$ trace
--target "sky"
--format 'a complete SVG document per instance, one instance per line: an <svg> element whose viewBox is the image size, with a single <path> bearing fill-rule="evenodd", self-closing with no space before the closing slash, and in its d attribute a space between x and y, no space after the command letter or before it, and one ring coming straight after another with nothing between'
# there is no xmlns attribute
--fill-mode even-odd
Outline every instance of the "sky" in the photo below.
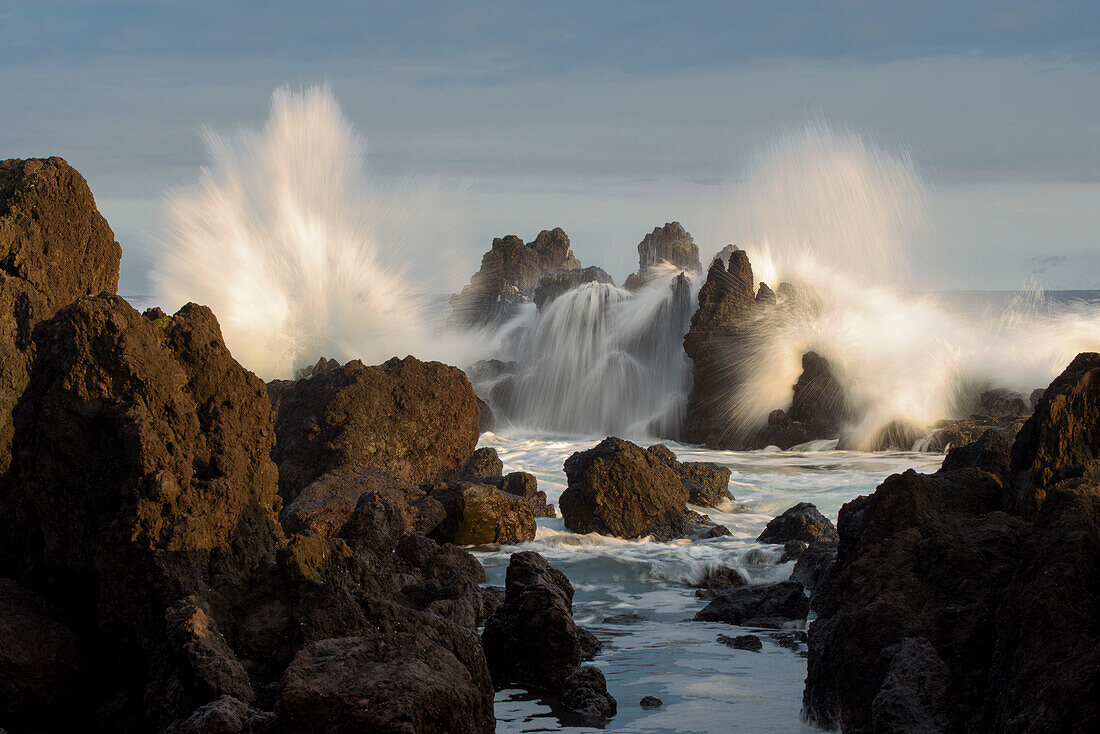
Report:
<svg viewBox="0 0 1100 734"><path fill-rule="evenodd" d="M854 131L879 149L911 159L928 192L916 272L921 285L946 288L1100 288L1100 3L1092 2L667 2L226 2L112 2L0 1L1 158L62 155L85 175L124 249L121 293L148 293L150 268L157 260L165 197L196 182L208 159L201 131L262 126L275 88L327 83L367 145L369 174L389 195L417 237L400 238L401 254L436 291L456 290L467 280L494 236L514 233L531 240L540 229L561 226L570 234L576 256L621 278L636 266L636 243L653 227L675 219L691 230L705 255L739 239L738 213L753 158L777 136L814 122Z"/></svg>

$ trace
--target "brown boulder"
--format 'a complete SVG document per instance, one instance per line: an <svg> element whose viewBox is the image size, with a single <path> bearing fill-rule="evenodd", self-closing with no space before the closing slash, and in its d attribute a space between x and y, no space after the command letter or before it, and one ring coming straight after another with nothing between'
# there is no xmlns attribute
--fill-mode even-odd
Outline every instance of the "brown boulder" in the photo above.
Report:
<svg viewBox="0 0 1100 734"><path fill-rule="evenodd" d="M652 535L661 541L683 536L684 515L689 494L678 474L658 456L628 441L610 437L591 449L575 453L567 459L564 466L569 485L558 502L567 528L583 534L592 532L624 538L635 538Z"/></svg>
<svg viewBox="0 0 1100 734"><path fill-rule="evenodd" d="M802 502L790 508L771 520L757 539L759 543L784 544L793 540L809 543L835 544L838 540L837 532L831 521L820 513L812 503Z"/></svg>
<svg viewBox="0 0 1100 734"><path fill-rule="evenodd" d="M432 534L441 540L459 545L511 544L535 539L536 525L531 505L522 497L505 492L492 485L463 481L457 485L433 492L431 496L443 505L447 516Z"/></svg>
<svg viewBox="0 0 1100 734"><path fill-rule="evenodd" d="M387 471L407 482L432 481L461 467L477 443L479 411L471 385L461 370L436 362L423 362L411 356L369 368L357 360L280 388L279 407L275 422L277 442L272 456L279 466L280 494L291 503L310 482L336 468L373 468Z"/></svg>

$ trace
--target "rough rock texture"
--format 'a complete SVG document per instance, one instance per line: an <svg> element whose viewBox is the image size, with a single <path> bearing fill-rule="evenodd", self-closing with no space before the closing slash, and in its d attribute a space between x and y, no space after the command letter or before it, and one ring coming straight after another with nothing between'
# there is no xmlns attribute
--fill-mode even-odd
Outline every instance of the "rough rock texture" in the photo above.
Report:
<svg viewBox="0 0 1100 734"><path fill-rule="evenodd" d="M566 679L581 665L581 645L572 611L573 588L564 574L550 566L540 554L529 551L512 554L507 573L505 601L487 621L482 638L494 685L500 688L512 684L558 692Z"/></svg>
<svg viewBox="0 0 1100 734"><path fill-rule="evenodd" d="M698 309L692 317L689 331L684 340L684 350L693 363L693 385L689 396L684 436L687 441L717 448L740 444L741 436L731 436L728 418L728 404L736 387L736 362L730 358L744 336L744 329L755 308L754 280L751 266L745 253L740 250L731 251L728 268L719 257L711 263L706 280L698 295Z"/></svg>
<svg viewBox="0 0 1100 734"><path fill-rule="evenodd" d="M811 350L802 356L802 372L794 387L791 408L786 412L791 420L803 425L807 435L813 438L827 438L838 437L845 422L853 419L855 412L850 405L845 391L836 376L830 362Z"/></svg>
<svg viewBox="0 0 1100 734"><path fill-rule="evenodd" d="M486 697L476 678L452 651L425 636L399 633L324 640L311 644L298 653L281 680L276 708L281 732L293 733L328 734L355 731L437 734L483 734L495 730L491 697Z"/></svg>
<svg viewBox="0 0 1100 734"><path fill-rule="evenodd" d="M486 479L501 478L503 474L503 464L494 448L486 447L475 450L466 461L460 471L460 477L471 479Z"/></svg>
<svg viewBox="0 0 1100 734"><path fill-rule="evenodd" d="M460 545L511 544L535 539L536 526L531 504L522 497L503 491L492 485L464 481L453 487L436 491L431 495L441 502L446 512L446 517L433 533L441 539Z"/></svg>
<svg viewBox="0 0 1100 734"><path fill-rule="evenodd" d="M608 693L605 676L600 669L590 664L579 668L564 681L561 695L564 706L579 717L585 724L599 726L605 723L617 713L617 701Z"/></svg>
<svg viewBox="0 0 1100 734"><path fill-rule="evenodd" d="M75 691L74 686L80 663L74 635L70 628L61 621L61 615L39 596L21 587L9 579L0 579L0 723L12 726L21 723L47 724L51 717L60 715L69 705Z"/></svg>
<svg viewBox="0 0 1100 734"><path fill-rule="evenodd" d="M1010 467L1012 439L1001 429L986 429L974 442L963 444L949 449L940 470L942 472L953 471L965 468L976 468L981 469L1006 481L1010 473Z"/></svg>
<svg viewBox="0 0 1100 734"><path fill-rule="evenodd" d="M679 222L672 222L656 228L644 237L638 246L639 260L639 272L643 272L656 265L666 263L690 273L698 273L702 270L697 246L692 237Z"/></svg>
<svg viewBox="0 0 1100 734"><path fill-rule="evenodd" d="M14 407L27 384L33 353L32 332L36 325L79 297L117 291L121 250L106 220L98 213L92 193L83 177L63 160L56 158L0 161L0 475L10 465Z"/></svg>
<svg viewBox="0 0 1100 734"><path fill-rule="evenodd" d="M460 293L451 297L452 322L463 327L475 327L499 324L512 316L518 306L531 299L541 276L547 273L579 269L581 265L572 254L568 237L561 228L540 232L534 241L526 244L514 235L494 239L490 250L483 256L480 269Z"/></svg>
<svg viewBox="0 0 1100 734"><path fill-rule="evenodd" d="M688 491L675 471L653 453L622 439L609 437L593 448L570 456L564 466L569 485L561 495L559 504L566 526L575 532L586 533L592 532L624 538L634 538L650 535L663 540L682 536Z"/></svg>
<svg viewBox="0 0 1100 734"><path fill-rule="evenodd" d="M995 388L979 393L977 404L977 412L986 415L997 416L1026 415L1029 410L1024 395L1001 388Z"/></svg>
<svg viewBox="0 0 1100 734"><path fill-rule="evenodd" d="M731 473L729 469L712 463L698 462L679 462L674 453L661 443L648 448L647 451L672 469L679 475L681 482L688 491L689 495L688 501L692 504L705 507L716 507L724 502L733 501L734 497L729 491L728 486Z"/></svg>
<svg viewBox="0 0 1100 734"><path fill-rule="evenodd" d="M1100 355L1083 353L1053 382L1012 446L1011 464L1005 473L1003 451L973 446L951 456L959 461L930 476L908 472L888 478L871 496L858 498L841 509L838 527L840 542L836 564L820 583L813 602L820 615L810 629L809 664L804 704L809 720L849 732L908 731L1086 732L1100 727L1100 636L1095 623L1100 605L1100 488L1093 473L1097 432L1095 399L1100 370Z"/></svg>
<svg viewBox="0 0 1100 734"><path fill-rule="evenodd" d="M820 513L812 503L802 502L786 510L769 522L756 541L764 543L783 544L793 540L809 543L835 543L838 539L837 532L831 521Z"/></svg>
<svg viewBox="0 0 1100 734"><path fill-rule="evenodd" d="M613 284L613 279L601 268L595 266L591 267L557 271L544 274L540 277L533 295L533 300L537 307L541 310L563 294L588 283L607 284Z"/></svg>
<svg viewBox="0 0 1100 734"><path fill-rule="evenodd" d="M800 584L787 581L769 585L751 586L741 586L716 597L693 617L695 621L719 622L750 627L781 628L789 622L795 622L806 619L809 609L809 603Z"/></svg>
<svg viewBox="0 0 1100 734"><path fill-rule="evenodd" d="M333 469L350 467L383 469L408 482L431 481L462 466L475 447L479 434L479 411L472 387L461 370L436 362L423 362L411 356L401 360L394 358L379 366L366 366L357 360L292 383L291 388L282 388L275 424L277 444L272 456L279 467L280 492L287 503L293 501L307 484Z"/></svg>
<svg viewBox="0 0 1100 734"><path fill-rule="evenodd" d="M1026 420L1021 416L1014 415L996 418L976 416L963 420L942 420L934 424L932 433L929 439L927 451L946 451L953 448L960 448L978 441L985 432L992 430L1001 433L1010 446Z"/></svg>

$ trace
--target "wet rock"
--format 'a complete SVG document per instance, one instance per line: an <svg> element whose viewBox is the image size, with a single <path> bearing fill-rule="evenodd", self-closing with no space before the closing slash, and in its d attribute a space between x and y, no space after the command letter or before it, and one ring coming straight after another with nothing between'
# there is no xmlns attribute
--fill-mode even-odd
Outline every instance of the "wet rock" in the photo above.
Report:
<svg viewBox="0 0 1100 734"><path fill-rule="evenodd" d="M541 276L547 273L579 269L581 265L572 254L568 237L561 228L541 231L534 241L526 244L514 235L494 239L491 248L483 257L479 271L472 276L469 284L449 300L452 310L451 322L459 326L470 328L500 324L514 315L517 308L531 299Z"/></svg>
<svg viewBox="0 0 1100 734"><path fill-rule="evenodd" d="M806 643L808 639L807 633L799 630L794 631L778 633L773 633L769 635L780 647L794 651L798 651L802 645Z"/></svg>
<svg viewBox="0 0 1100 734"><path fill-rule="evenodd" d="M613 284L612 277L599 267L591 267L557 271L545 274L540 277L533 295L533 300L537 307L541 310L565 293L587 283L608 284Z"/></svg>
<svg viewBox="0 0 1100 734"><path fill-rule="evenodd" d="M66 709L76 692L76 677L80 666L75 635L61 620L60 613L38 595L21 587L10 579L0 579L0 721L12 725L22 722L47 723Z"/></svg>
<svg viewBox="0 0 1100 734"><path fill-rule="evenodd" d="M812 609L817 609L815 595L816 590L826 576L836 559L837 555L837 544L811 544L799 556L792 571L790 580L801 584L810 594L810 605Z"/></svg>
<svg viewBox="0 0 1100 734"><path fill-rule="evenodd" d="M762 651L762 642L758 636L750 634L734 636L718 635L717 642L726 645L735 649L739 649L758 653Z"/></svg>
<svg viewBox="0 0 1100 734"><path fill-rule="evenodd" d="M785 563L791 561L795 561L806 551L810 544L800 540L791 540L784 543L784 550L782 555L779 560L779 563Z"/></svg>
<svg viewBox="0 0 1100 734"><path fill-rule="evenodd" d="M791 406L787 413L791 420L804 425L806 433L814 439L838 437L843 425L855 418L856 412L850 404L845 390L838 379L830 362L811 350L802 356L802 371L794 387Z"/></svg>
<svg viewBox="0 0 1100 734"><path fill-rule="evenodd" d="M581 659L585 661L593 659L602 649L603 645L593 633L582 627L578 626L577 631L581 649Z"/></svg>
<svg viewBox="0 0 1100 734"><path fill-rule="evenodd" d="M586 665L573 672L563 683L561 697L565 707L581 717L583 721L593 725L601 725L617 713L617 702L607 691L605 676L599 668L591 665Z"/></svg>
<svg viewBox="0 0 1100 734"><path fill-rule="evenodd" d="M736 352L745 335L744 330L752 317L755 309L754 279L748 259L743 251L735 250L730 253L728 268L720 257L711 262L705 282L698 294L698 309L692 317L689 331L684 340L684 350L693 363L693 385L689 395L684 437L688 442L703 444L713 448L740 448L744 438L731 433L727 418L727 402L737 387L736 367L730 361L731 352Z"/></svg>
<svg viewBox="0 0 1100 734"><path fill-rule="evenodd" d="M1025 421L1025 417L1012 415L999 417L975 416L965 420L940 420L934 425L927 444L927 451L946 451L953 448L958 448L978 442L985 432L994 430L1004 435L1006 441L1010 446Z"/></svg>
<svg viewBox="0 0 1100 734"><path fill-rule="evenodd" d="M644 709L651 709L663 706L663 701L655 696L647 695L640 700L639 705Z"/></svg>
<svg viewBox="0 0 1100 734"><path fill-rule="evenodd" d="M512 554L507 573L505 601L486 622L482 640L494 683L498 688L513 684L550 691L560 691L565 681L580 665L582 652L580 639L572 612L573 587L561 572L553 568L537 553L527 551Z"/></svg>
<svg viewBox="0 0 1100 734"><path fill-rule="evenodd" d="M717 597L695 615L694 620L716 622L752 627L780 628L789 622L805 620L809 610L808 601L800 584L788 581L764 586L744 586L725 593Z"/></svg>
<svg viewBox="0 0 1100 734"><path fill-rule="evenodd" d="M503 464L494 448L486 447L475 450L466 461L459 473L462 478L473 479L482 479L499 478L503 476Z"/></svg>
<svg viewBox="0 0 1100 734"><path fill-rule="evenodd" d="M610 436L592 449L575 453L566 460L564 468L569 482L559 501L560 509L567 527L575 532L585 533L592 532L626 538L634 538L651 535L660 541L680 537L691 530L685 516L688 493L676 472L651 453L627 441Z"/></svg>
<svg viewBox="0 0 1100 734"><path fill-rule="evenodd" d="M818 511L812 503L802 502L786 510L768 523L765 529L757 539L758 542L776 544L780 544L795 540L811 543L835 543L839 539L836 530L832 523Z"/></svg>
<svg viewBox="0 0 1100 734"><path fill-rule="evenodd" d="M757 291L755 302L760 305L764 305L773 306L777 304L777 297L774 291L764 282L760 282Z"/></svg>
<svg viewBox="0 0 1100 734"><path fill-rule="evenodd" d="M709 596L697 594L697 596L705 596L711 598L724 591L742 586L746 583L744 577L734 568L720 566L707 569L703 574L693 585L700 589L712 592Z"/></svg>
<svg viewBox="0 0 1100 734"><path fill-rule="evenodd" d="M461 482L456 486L434 491L431 495L443 505L446 515L442 523L433 531L433 535L444 541L462 545L513 544L534 539L536 530L535 520L531 505L522 497L505 492L491 485L468 482Z"/></svg>
<svg viewBox="0 0 1100 734"><path fill-rule="evenodd" d="M526 472L512 472L505 476L498 482L494 481L494 486L497 486L506 493L522 498L525 503L529 505L535 517L552 518L556 516L553 504L547 504L545 492L538 490L537 479L532 475Z"/></svg>
<svg viewBox="0 0 1100 734"><path fill-rule="evenodd" d="M274 425L278 438L273 457L279 466L280 493L289 504L310 482L336 468L374 468L389 472L408 482L432 481L461 467L473 451L479 437L479 412L473 391L462 370L436 362L423 362L410 356L402 360L392 359L379 366L367 367L357 360L296 382L283 393Z"/></svg>
<svg viewBox="0 0 1100 734"><path fill-rule="evenodd" d="M679 462L672 451L662 444L658 444L645 449L653 456L676 472L688 493L688 501L692 504L705 507L715 507L726 501L733 501L733 496L729 491L728 486L731 473L729 469L712 463L694 462Z"/></svg>
<svg viewBox="0 0 1100 734"><path fill-rule="evenodd" d="M98 212L92 193L83 177L59 157L44 159L12 159L0 161L0 474L8 469L11 459L11 443L14 431L13 410L28 381L33 352L32 336L35 325L53 316L60 308L81 297L117 291L121 250L107 222Z"/></svg>
<svg viewBox="0 0 1100 734"><path fill-rule="evenodd" d="M646 235L638 246L640 272L660 263L668 263L680 269L693 273L701 272L698 249L690 235L679 222L673 222L654 229L650 234Z"/></svg>
<svg viewBox="0 0 1100 734"><path fill-rule="evenodd" d="M876 730L895 732L933 732L948 731L951 725L944 714L947 704L946 697L950 682L950 672L934 648L924 639L909 636L886 651L889 661L882 684L871 704L871 715Z"/></svg>
<svg viewBox="0 0 1100 734"><path fill-rule="evenodd" d="M1032 411L1036 408L1039 402L1043 397L1045 393L1045 388L1037 388L1030 393L1028 404L1029 410Z"/></svg>
<svg viewBox="0 0 1100 734"><path fill-rule="evenodd" d="M280 731L293 732L400 731L451 734L492 732L495 727L491 696L486 696L475 671L471 671L451 651L429 639L414 634L400 633L324 640L310 644L298 653L281 680L276 708Z"/></svg>
<svg viewBox="0 0 1100 734"><path fill-rule="evenodd" d="M902 420L892 420L867 439L863 440L857 440L849 436L842 436L838 446L840 450L889 451L912 451L925 436L925 432L908 421Z"/></svg>

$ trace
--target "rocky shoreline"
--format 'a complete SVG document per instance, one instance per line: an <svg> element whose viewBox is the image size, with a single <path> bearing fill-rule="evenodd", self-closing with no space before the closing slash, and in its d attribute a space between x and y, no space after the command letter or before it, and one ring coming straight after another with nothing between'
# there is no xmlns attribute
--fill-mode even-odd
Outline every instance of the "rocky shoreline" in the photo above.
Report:
<svg viewBox="0 0 1100 734"><path fill-rule="evenodd" d="M605 726L619 707L592 659L601 643L573 620L573 585L536 552L513 553L503 590L485 587L485 568L463 546L517 544L535 538L536 518L560 515L573 532L662 540L715 538L730 532L693 509L731 504L729 468L678 460L671 450L610 437L564 462L568 485L555 509L530 473L505 473L495 450L477 447L486 405L461 369L408 356L375 366L322 360L293 379L265 384L233 359L210 309L190 303L171 316L155 308L140 314L116 294L121 251L82 177L59 158L0 162L0 510L0 727L10 732L163 732L173 734L340 732L492 732L494 691L514 684L554 698L577 722ZM938 474L894 474L872 494L844 505L836 527L805 502L776 517L758 538L795 563L790 581L748 586L733 568L714 568L698 581L699 620L771 630L794 648L809 644L804 715L819 725L847 731L1090 731L1100 728L1100 633L1100 354L1082 354L1040 395L1029 418L1015 396L983 392L977 400L991 414L944 426L951 447ZM825 359L806 353L792 405L757 434L733 437L719 427L706 387L727 379L715 342L748 338L744 319L787 309L801 297L791 286L755 287L747 255L731 248L712 263L684 346L696 369L685 434L710 445L784 444L838 432L853 409ZM605 282L602 271L580 268L561 229L541 233L533 243L502 237L455 304L455 319L468 326L498 323L523 298L548 303L576 283ZM698 273L698 248L677 222L643 239L634 288L662 261ZM760 650L754 635L738 635L727 643L739 650Z"/></svg>

